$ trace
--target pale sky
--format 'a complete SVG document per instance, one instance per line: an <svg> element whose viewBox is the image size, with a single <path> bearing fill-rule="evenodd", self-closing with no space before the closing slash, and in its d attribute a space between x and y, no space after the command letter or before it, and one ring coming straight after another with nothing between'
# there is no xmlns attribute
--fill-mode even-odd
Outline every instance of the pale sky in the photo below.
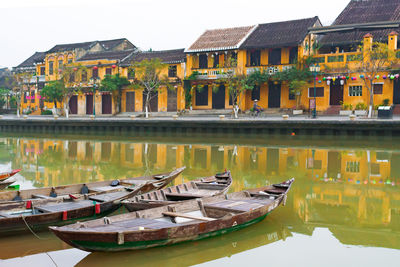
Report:
<svg viewBox="0 0 400 267"><path fill-rule="evenodd" d="M161 1L155 0L0 0L0 22L1 28L0 51L0 66L6 66L10 68L16 66L37 51L45 51L58 44L122 38L126 38L138 47L144 50L151 48L155 50L185 48L195 41L206 29L253 25L261 23L289 20L318 16L324 25L330 25L351 0L336 0L335 2L323 0L280 0L276 1L266 0L165 0Z"/></svg>

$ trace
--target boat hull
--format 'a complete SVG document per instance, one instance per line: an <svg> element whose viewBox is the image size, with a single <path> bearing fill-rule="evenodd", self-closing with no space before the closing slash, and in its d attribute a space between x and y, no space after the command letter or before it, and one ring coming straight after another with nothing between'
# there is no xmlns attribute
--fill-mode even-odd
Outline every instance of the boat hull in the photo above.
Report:
<svg viewBox="0 0 400 267"><path fill-rule="evenodd" d="M63 212L38 214L24 217L22 216L6 218L2 218L0 225L0 236L4 236L13 235L17 233L26 233L32 231L42 231L47 230L49 225L56 225L60 226L77 222L78 221L83 221L90 220L103 217L117 210L122 205L119 203L104 203L100 205L100 212L96 214L95 206L72 211L68 212L66 220L63 217Z"/></svg>

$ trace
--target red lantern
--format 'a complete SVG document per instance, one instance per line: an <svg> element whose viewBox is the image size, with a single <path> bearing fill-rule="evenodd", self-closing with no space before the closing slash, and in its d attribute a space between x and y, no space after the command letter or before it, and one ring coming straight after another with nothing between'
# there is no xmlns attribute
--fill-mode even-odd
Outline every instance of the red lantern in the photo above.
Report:
<svg viewBox="0 0 400 267"><path fill-rule="evenodd" d="M112 68L115 69L116 67L115 63L113 66L112 64Z"/></svg>
<svg viewBox="0 0 400 267"><path fill-rule="evenodd" d="M99 68L96 66L94 66L93 69L96 70Z"/></svg>
<svg viewBox="0 0 400 267"><path fill-rule="evenodd" d="M79 69L77 68L73 68L73 71L77 71Z"/></svg>

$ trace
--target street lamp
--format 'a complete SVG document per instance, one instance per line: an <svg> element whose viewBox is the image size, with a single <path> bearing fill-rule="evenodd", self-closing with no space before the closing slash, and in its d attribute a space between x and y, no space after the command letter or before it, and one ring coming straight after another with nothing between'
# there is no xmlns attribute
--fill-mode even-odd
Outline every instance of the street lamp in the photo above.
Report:
<svg viewBox="0 0 400 267"><path fill-rule="evenodd" d="M317 114L316 105L316 83L317 75L320 71L320 66L319 64L315 65L316 64L311 64L310 66L310 70L314 76L314 108L312 114L312 118L316 118Z"/></svg>

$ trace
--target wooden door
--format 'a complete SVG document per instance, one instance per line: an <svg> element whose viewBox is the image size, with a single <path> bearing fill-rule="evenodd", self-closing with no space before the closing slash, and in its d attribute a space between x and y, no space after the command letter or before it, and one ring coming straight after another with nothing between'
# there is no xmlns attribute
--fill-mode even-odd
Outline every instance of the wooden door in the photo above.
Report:
<svg viewBox="0 0 400 267"><path fill-rule="evenodd" d="M86 114L91 115L93 114L93 95L86 95Z"/></svg>
<svg viewBox="0 0 400 267"><path fill-rule="evenodd" d="M152 92L150 96L149 111L150 112L158 112L158 92ZM146 101L147 93L145 90L143 93L143 107L142 105L143 111L145 111L145 105Z"/></svg>
<svg viewBox="0 0 400 267"><path fill-rule="evenodd" d="M167 110L168 112L172 112L177 111L177 90L171 90L167 89Z"/></svg>
<svg viewBox="0 0 400 267"><path fill-rule="evenodd" d="M112 114L112 102L111 95L109 94L103 94L102 97L102 114Z"/></svg>
<svg viewBox="0 0 400 267"><path fill-rule="evenodd" d="M69 106L70 112L72 114L77 114L78 112L78 99L76 95L74 95L70 98L69 102Z"/></svg>
<svg viewBox="0 0 400 267"><path fill-rule="evenodd" d="M339 80L334 81L336 82L331 81L330 90L330 105L341 105L341 103L343 100L343 86L341 85Z"/></svg>
<svg viewBox="0 0 400 267"><path fill-rule="evenodd" d="M400 82L397 78L395 81L394 79L393 92L393 104L400 104Z"/></svg>
<svg viewBox="0 0 400 267"><path fill-rule="evenodd" d="M134 112L135 110L135 92L126 92L126 112Z"/></svg>
<svg viewBox="0 0 400 267"><path fill-rule="evenodd" d="M281 84L275 84L271 82L270 82L268 86L268 107L271 108L280 108L281 98Z"/></svg>
<svg viewBox="0 0 400 267"><path fill-rule="evenodd" d="M225 87L224 85L220 85L217 92L212 91L212 109L225 109Z"/></svg>

